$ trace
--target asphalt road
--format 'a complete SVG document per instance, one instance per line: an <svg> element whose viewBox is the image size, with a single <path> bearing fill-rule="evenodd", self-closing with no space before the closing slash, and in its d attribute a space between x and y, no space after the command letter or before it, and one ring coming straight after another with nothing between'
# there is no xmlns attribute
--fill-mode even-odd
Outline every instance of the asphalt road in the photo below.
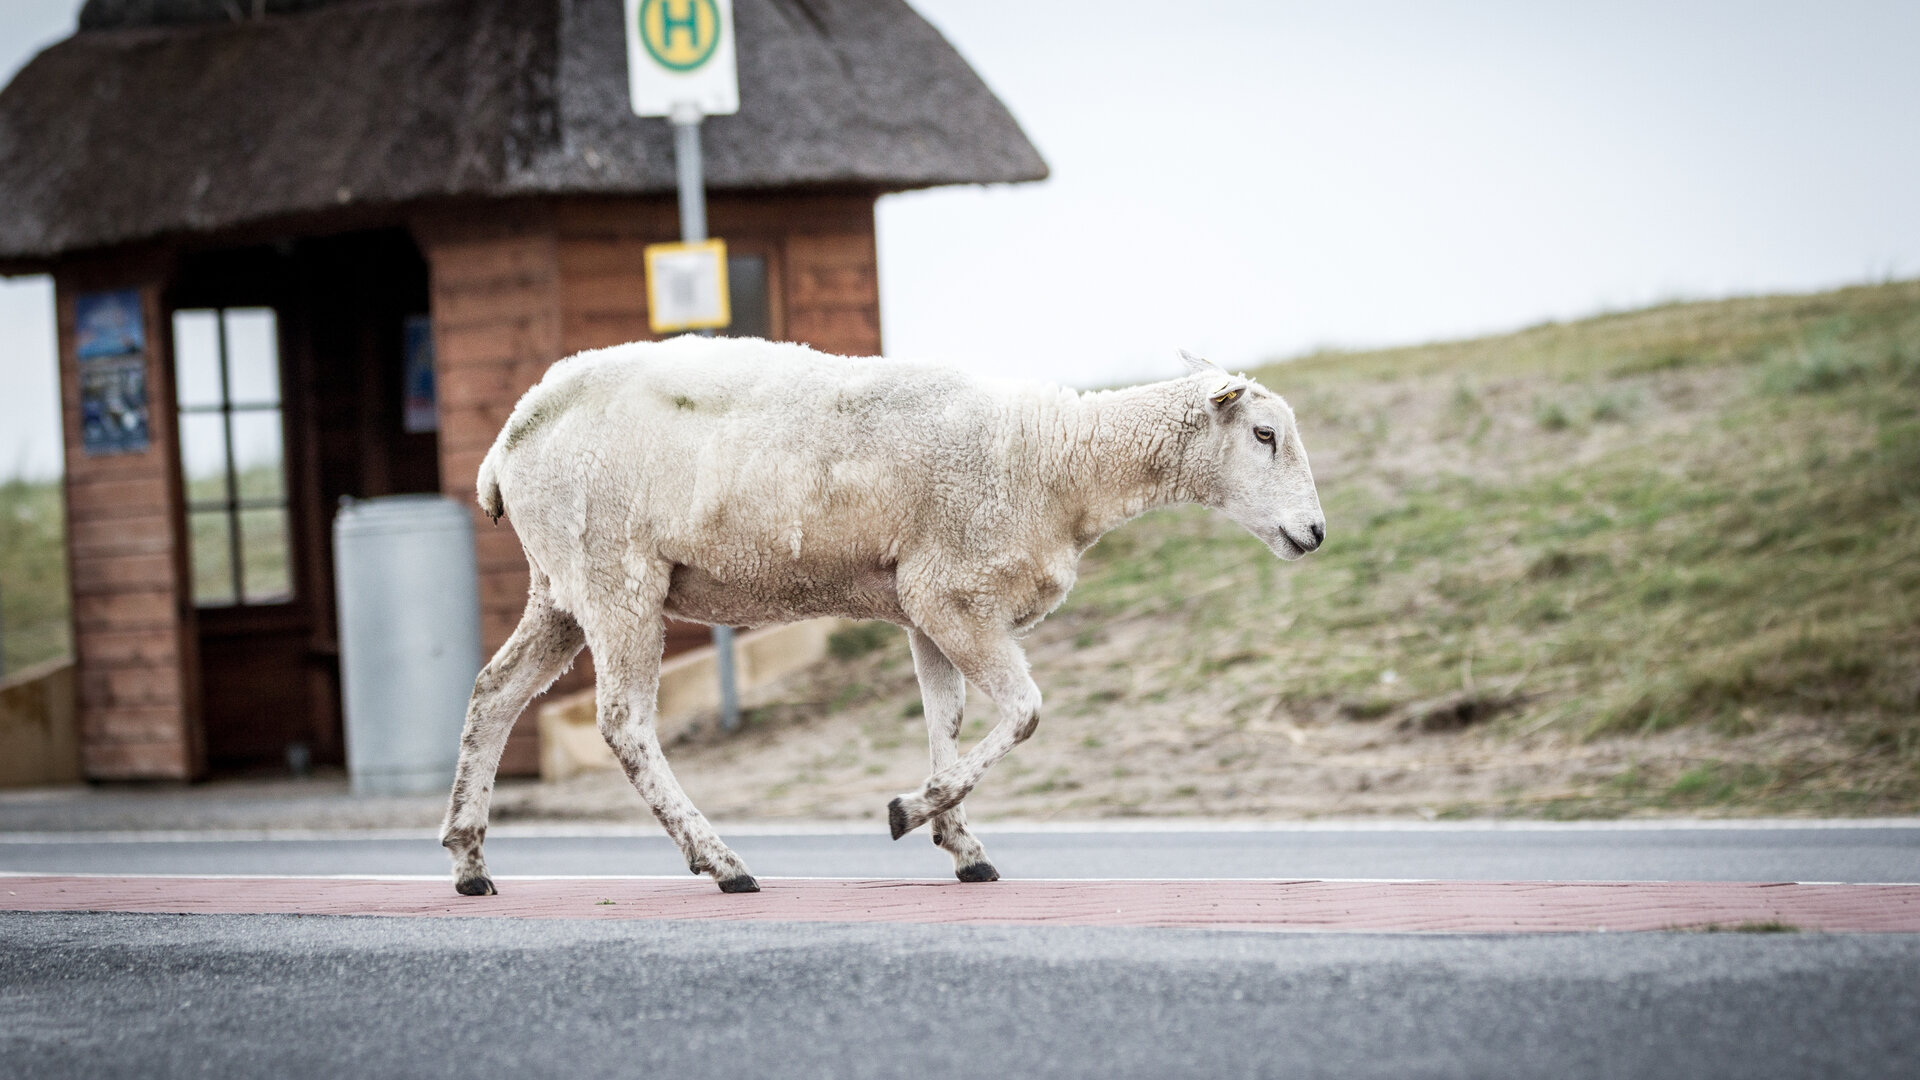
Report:
<svg viewBox="0 0 1920 1080"><path fill-rule="evenodd" d="M1488 829L1439 825L1128 831L980 831L995 862L1008 878L1361 878L1485 880L1636 880L1920 882L1920 826L1876 827L1598 827L1590 825ZM439 874L447 872L447 858L428 832L349 833L292 839L205 838L216 834L165 834L139 839L127 834L0 834L0 871L198 874ZM722 831L755 872L764 876L944 877L951 862L919 832L894 843L876 826L856 831L786 834ZM684 874L684 863L663 835L573 834L503 828L487 840L488 864L497 875Z"/></svg>
<svg viewBox="0 0 1920 1080"><path fill-rule="evenodd" d="M341 918L260 916L0 915L0 1073L24 1077L611 1077L1261 1077L1884 1077L1920 1075L1920 937L1722 934L1573 935L1510 937L1243 934L1155 930Z"/></svg>

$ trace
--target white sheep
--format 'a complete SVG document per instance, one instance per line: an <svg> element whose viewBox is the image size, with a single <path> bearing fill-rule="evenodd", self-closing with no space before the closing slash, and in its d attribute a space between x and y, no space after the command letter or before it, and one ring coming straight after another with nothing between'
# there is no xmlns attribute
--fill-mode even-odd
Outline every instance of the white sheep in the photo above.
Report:
<svg viewBox="0 0 1920 1080"><path fill-rule="evenodd" d="M1016 639L1058 605L1074 582L1078 559L1102 534L1153 507L1194 502L1221 510L1290 561L1321 545L1325 521L1292 410L1278 395L1183 352L1192 374L1165 382L1088 394L1040 384L980 380L937 366L826 355L796 344L688 337L585 352L557 363L519 402L478 471L478 498L489 516L509 515L529 561L531 591L521 623L476 679L443 834L460 894L493 894L481 851L498 759L514 718L588 646L596 658L598 728L695 873L710 873L727 893L758 889L747 868L687 798L663 757L654 726L664 615L712 624L759 625L823 616L887 620L908 629L930 737L931 775L888 806L895 839L928 821L963 882L998 878L960 804L989 768L1036 729L1041 698ZM957 748L967 679L999 707L998 724L965 755Z"/></svg>

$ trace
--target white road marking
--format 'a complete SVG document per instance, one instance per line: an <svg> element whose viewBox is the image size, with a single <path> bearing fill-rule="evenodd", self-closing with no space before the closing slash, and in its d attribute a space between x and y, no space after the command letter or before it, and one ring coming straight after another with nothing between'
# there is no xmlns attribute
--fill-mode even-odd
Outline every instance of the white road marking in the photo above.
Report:
<svg viewBox="0 0 1920 1080"><path fill-rule="evenodd" d="M1133 819L1066 822L1002 821L970 824L978 836L1089 834L1244 833L1392 833L1754 831L1920 829L1920 817L1887 818L1623 819L1560 822L1531 820L1481 819L1430 822L1418 819L1330 819L1306 821L1245 821L1210 819ZM438 840L438 830L425 828L339 829L80 830L0 832L0 844L101 844L301 841ZM507 824L489 828L488 839L565 838L587 839L665 837L663 829L648 823L557 823L553 824ZM715 823L723 837L885 835L884 823L835 821Z"/></svg>

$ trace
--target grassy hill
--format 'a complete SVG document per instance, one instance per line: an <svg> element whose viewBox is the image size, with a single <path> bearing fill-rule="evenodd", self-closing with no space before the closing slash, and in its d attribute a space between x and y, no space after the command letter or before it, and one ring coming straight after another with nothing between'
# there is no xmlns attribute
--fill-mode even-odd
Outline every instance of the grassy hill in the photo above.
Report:
<svg viewBox="0 0 1920 1080"><path fill-rule="evenodd" d="M1806 297L1673 306L1455 346L1315 361L1267 373L1277 380L1298 377L1303 409L1325 404L1331 421L1349 387L1374 401L1365 414L1345 413L1331 442L1340 463L1369 482L1335 487L1354 536L1329 559L1342 573L1311 622L1332 636L1415 617L1427 644L1403 646L1408 688L1370 699L1392 705L1446 689L1479 645L1482 679L1510 676L1532 699L1526 713L1582 734L1647 731L1694 721L1747 731L1756 712L1829 716L1837 729L1913 752L1920 704L1920 286L1910 283ZM1377 396L1396 371L1429 397L1397 410ZM1353 673L1331 663L1321 693L1353 693ZM1432 462L1426 469L1393 463L1393 451ZM1404 557L1398 590L1380 582ZM1451 381L1444 402L1433 400L1435 379ZM1382 429L1397 419L1410 430L1397 437Z"/></svg>
<svg viewBox="0 0 1920 1080"><path fill-rule="evenodd" d="M1304 573L1279 569L1228 524L1191 512L1150 519L1096 547L1065 617L1089 628L1153 614L1180 644L1157 663L1155 681L1170 690L1211 686L1236 716L1259 710L1265 694L1294 715L1396 719L1428 732L1485 723L1500 737L1554 732L1581 740L1698 725L1726 737L1809 723L1853 756L1849 764L1710 762L1650 794L1645 777L1620 776L1618 796L1741 799L1826 809L1913 806L1920 782L1920 282L1815 295L1673 305L1460 343L1370 353L1318 355L1257 373L1293 400L1315 459L1333 538Z"/></svg>
<svg viewBox="0 0 1920 1080"><path fill-rule="evenodd" d="M1330 522L1324 550L1288 566L1227 520L1197 509L1154 513L1109 535L1085 558L1077 590L1027 641L1047 704L1038 735L992 774L968 805L985 815L1426 813L1573 816L1653 811L1882 813L1920 810L1920 281L1819 294L1674 304L1465 342L1297 358L1256 372L1296 406ZM745 737L695 740L676 751L689 787L717 817L785 813L869 816L925 773L912 671L900 635L890 629L848 636L844 661L762 702ZM576 806L632 804L615 777L600 796L581 790ZM978 736L994 714L976 698L965 730Z"/></svg>

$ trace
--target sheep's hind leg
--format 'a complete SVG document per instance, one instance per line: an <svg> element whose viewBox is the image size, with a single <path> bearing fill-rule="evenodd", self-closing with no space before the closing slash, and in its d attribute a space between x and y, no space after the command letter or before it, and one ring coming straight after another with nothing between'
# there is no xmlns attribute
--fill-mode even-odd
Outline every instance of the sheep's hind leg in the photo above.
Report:
<svg viewBox="0 0 1920 1080"><path fill-rule="evenodd" d="M498 762L513 723L533 697L547 688L568 667L585 642L575 619L551 605L544 576L536 570L526 609L516 629L476 678L465 722L455 779L440 839L452 856L456 891L465 895L490 895L497 891L486 870L482 849Z"/></svg>
<svg viewBox="0 0 1920 1080"><path fill-rule="evenodd" d="M664 568L658 575L658 593L646 604L637 596L627 598L611 634L589 625L588 642L595 656L598 728L636 789L684 855L693 874L710 873L724 893L755 892L759 887L742 860L728 847L686 795L666 761L656 731L657 697L664 631L660 608L666 592L667 576Z"/></svg>
<svg viewBox="0 0 1920 1080"><path fill-rule="evenodd" d="M920 790L897 797L889 803L889 825L895 840L927 821L958 806L987 770L1037 729L1041 695L1029 675L1023 653L1011 637L994 636L975 641L934 639L936 644L966 679L979 686L1000 710L1000 720L976 746L950 764L935 769Z"/></svg>
<svg viewBox="0 0 1920 1080"><path fill-rule="evenodd" d="M954 764L959 758L958 737L962 722L965 696L965 679L926 633L910 627L909 636L920 687L929 736L931 771L935 773ZM983 845L969 831L963 805L956 803L952 808L934 816L931 822L932 841L952 856L957 878L964 882L984 882L998 880L999 872L987 858Z"/></svg>

